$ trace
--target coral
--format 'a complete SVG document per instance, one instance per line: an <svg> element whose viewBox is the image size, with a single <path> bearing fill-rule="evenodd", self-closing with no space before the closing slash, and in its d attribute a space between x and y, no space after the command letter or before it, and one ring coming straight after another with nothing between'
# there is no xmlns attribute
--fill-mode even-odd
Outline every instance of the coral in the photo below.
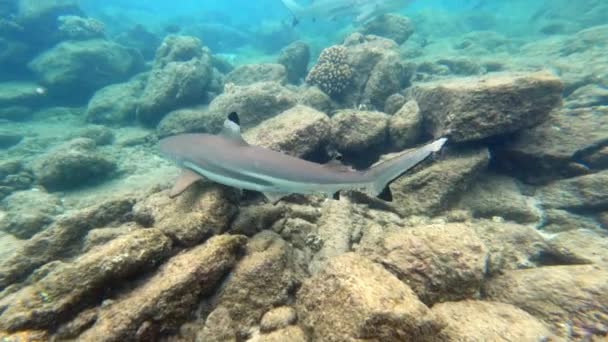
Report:
<svg viewBox="0 0 608 342"><path fill-rule="evenodd" d="M310 72L306 78L306 82L317 86L326 93L331 96L339 95L343 92L350 82L352 74L352 70L347 61L346 47L338 46L332 46L322 51L317 63Z"/></svg>

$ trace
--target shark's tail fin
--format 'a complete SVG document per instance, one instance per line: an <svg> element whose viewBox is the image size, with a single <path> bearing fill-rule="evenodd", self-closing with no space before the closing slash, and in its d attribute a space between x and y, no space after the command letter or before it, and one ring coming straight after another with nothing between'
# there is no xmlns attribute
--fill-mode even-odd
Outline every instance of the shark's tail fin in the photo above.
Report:
<svg viewBox="0 0 608 342"><path fill-rule="evenodd" d="M381 163L373 167L367 171L369 176L372 180L367 190L368 195L377 196L381 194L387 185L390 182L418 164L434 153L440 151L443 146L447 141L447 138L441 138L431 143L410 151Z"/></svg>

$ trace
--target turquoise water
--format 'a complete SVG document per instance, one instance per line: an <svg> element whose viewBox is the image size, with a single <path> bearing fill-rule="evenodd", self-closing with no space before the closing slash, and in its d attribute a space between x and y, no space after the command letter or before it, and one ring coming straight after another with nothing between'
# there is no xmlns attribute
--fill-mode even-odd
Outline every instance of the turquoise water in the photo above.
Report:
<svg viewBox="0 0 608 342"><path fill-rule="evenodd" d="M599 0L565 1L416 0L408 1L340 0L254 1L0 0L0 342L47 341L604 341L608 336L608 26L608 2Z"/></svg>

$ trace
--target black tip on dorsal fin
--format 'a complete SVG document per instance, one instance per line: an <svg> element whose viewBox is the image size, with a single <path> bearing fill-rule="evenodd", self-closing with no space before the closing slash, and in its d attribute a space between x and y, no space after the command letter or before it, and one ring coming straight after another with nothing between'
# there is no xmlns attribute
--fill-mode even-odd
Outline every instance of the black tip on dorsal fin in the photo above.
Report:
<svg viewBox="0 0 608 342"><path fill-rule="evenodd" d="M238 114L235 112L231 112L228 116L228 120L229 120L236 124L240 126L240 120Z"/></svg>

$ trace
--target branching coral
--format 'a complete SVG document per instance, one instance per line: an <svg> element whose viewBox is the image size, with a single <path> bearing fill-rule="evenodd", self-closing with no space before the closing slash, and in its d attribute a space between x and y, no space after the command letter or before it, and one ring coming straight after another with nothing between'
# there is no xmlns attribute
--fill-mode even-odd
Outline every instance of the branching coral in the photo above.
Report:
<svg viewBox="0 0 608 342"><path fill-rule="evenodd" d="M331 96L339 95L343 92L350 82L352 74L352 70L347 61L346 49L341 46L332 46L322 51L317 63L311 70L306 79L307 83L317 86L326 93Z"/></svg>

